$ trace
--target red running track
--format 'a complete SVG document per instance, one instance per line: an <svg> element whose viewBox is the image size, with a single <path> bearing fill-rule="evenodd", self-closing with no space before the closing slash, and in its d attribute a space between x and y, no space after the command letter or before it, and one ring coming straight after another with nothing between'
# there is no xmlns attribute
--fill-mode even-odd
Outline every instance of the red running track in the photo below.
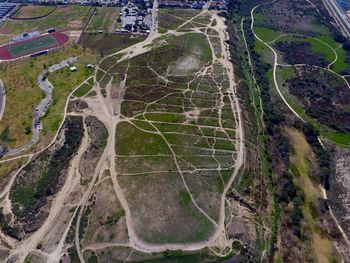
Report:
<svg viewBox="0 0 350 263"><path fill-rule="evenodd" d="M0 59L3 60L8 60L15 59L21 57L30 55L45 50L53 48L60 46L64 44L68 41L69 37L61 32L53 32L53 33L42 35L38 37L16 42L14 43L7 44L0 46ZM26 42L36 40L34 39L39 39L46 36L49 35L53 36L57 40L57 44L49 46L46 47L41 49L26 53L20 56L12 56L9 51L8 48L13 45L15 45L18 43Z"/></svg>

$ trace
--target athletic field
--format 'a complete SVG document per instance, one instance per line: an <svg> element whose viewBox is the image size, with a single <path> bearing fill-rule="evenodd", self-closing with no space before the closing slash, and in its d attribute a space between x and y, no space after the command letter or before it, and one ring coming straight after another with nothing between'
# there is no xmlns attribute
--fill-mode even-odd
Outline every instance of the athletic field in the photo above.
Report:
<svg viewBox="0 0 350 263"><path fill-rule="evenodd" d="M9 46L8 50L9 50L11 57L18 57L44 49L48 47L54 46L58 44L57 40L52 36L50 34L39 39L35 39L27 41L19 42L13 45Z"/></svg>
<svg viewBox="0 0 350 263"><path fill-rule="evenodd" d="M13 43L5 45L0 47L0 59L7 60L17 58L28 55L44 50L50 49L66 43L68 39L68 36L60 32L54 32L54 33L42 36L27 40Z"/></svg>

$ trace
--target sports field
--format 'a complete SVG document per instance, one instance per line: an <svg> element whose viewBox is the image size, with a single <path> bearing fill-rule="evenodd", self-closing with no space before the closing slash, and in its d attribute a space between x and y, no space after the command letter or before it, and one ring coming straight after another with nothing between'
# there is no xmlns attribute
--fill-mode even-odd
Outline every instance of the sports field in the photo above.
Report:
<svg viewBox="0 0 350 263"><path fill-rule="evenodd" d="M91 7L87 6L73 5L59 5L55 11L49 15L45 17L39 19L21 20L17 20L7 19L4 23L1 29L8 32L4 33L12 36L24 32L38 31L42 32L46 30L51 27L55 27L57 31L58 30L63 29L67 29L78 30L82 28L84 19L88 13ZM17 17L30 17L35 16L42 15L46 13L51 9L38 5L28 5L23 7L16 13Z"/></svg>
<svg viewBox="0 0 350 263"><path fill-rule="evenodd" d="M8 49L12 57L17 57L22 56L29 53L35 52L48 47L54 46L58 44L57 40L52 36L51 35L47 35L37 40L37 39L30 41L19 42L18 44L9 46L9 48Z"/></svg>
<svg viewBox="0 0 350 263"><path fill-rule="evenodd" d="M50 49L63 44L67 42L68 36L60 32L56 32L51 34L42 36L28 40L14 43L2 46L0 46L0 59L8 60L32 54L42 50Z"/></svg>

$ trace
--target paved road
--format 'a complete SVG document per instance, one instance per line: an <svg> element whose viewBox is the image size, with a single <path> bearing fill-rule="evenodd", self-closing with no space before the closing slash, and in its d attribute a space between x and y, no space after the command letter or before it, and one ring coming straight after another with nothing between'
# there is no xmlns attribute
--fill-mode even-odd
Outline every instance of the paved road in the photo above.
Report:
<svg viewBox="0 0 350 263"><path fill-rule="evenodd" d="M158 26L158 1L156 0L154 0L152 12L152 20L151 24L150 33L149 35L152 35L153 33L157 33L158 29L157 30Z"/></svg>
<svg viewBox="0 0 350 263"><path fill-rule="evenodd" d="M327 7L331 12L335 18L336 18L343 30L347 37L350 37L350 23L347 17L347 16L336 2L335 0L325 0L325 3Z"/></svg>
<svg viewBox="0 0 350 263"><path fill-rule="evenodd" d="M3 83L1 79L0 80L0 121L1 121L5 108L6 101L6 97L5 88Z"/></svg>
<svg viewBox="0 0 350 263"><path fill-rule="evenodd" d="M56 64L49 67L48 70L44 70L38 77L38 84L40 89L44 91L46 95L44 99L43 98L35 109L33 113L32 134L31 141L26 144L14 149L10 149L6 154L8 156L15 155L24 151L28 149L34 145L39 139L40 130L42 129L42 124L40 118L45 115L52 100L52 96L53 86L47 78L48 73L53 72L62 68L67 67L73 63L78 59L75 57L71 57Z"/></svg>

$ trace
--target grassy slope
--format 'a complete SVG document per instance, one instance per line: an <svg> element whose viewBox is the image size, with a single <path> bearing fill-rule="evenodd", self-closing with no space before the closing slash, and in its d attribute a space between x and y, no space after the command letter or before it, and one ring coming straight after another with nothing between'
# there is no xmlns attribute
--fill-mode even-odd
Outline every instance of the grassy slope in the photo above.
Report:
<svg viewBox="0 0 350 263"><path fill-rule="evenodd" d="M5 177L9 175L10 175L11 172L17 169L27 161L27 158L25 157L23 158L22 158L11 161L5 163L1 163L0 166L0 185L2 184Z"/></svg>
<svg viewBox="0 0 350 263"><path fill-rule="evenodd" d="M125 122L118 123L116 135L116 154L125 156L117 159L120 177L120 183L127 196L136 222L142 220L143 225L147 217L139 212L145 209L151 210L154 206L158 206L156 213L159 213L159 231L154 225L142 226L138 226L137 230L143 238L149 242L194 242L204 240L212 231L212 224L195 210L186 190L178 173L169 149L164 140L161 136L140 130ZM198 68L209 63L212 58L211 50L207 41L203 34L192 34L181 35L167 38L165 43L149 52L131 59L127 74L126 96L130 96L131 90L138 96L138 87L149 84L149 95L138 98L147 102L152 101L156 98L149 98L153 94L159 92L166 88L162 82L146 67L145 61L156 73L167 75L168 65L174 65L186 57L195 55L198 59ZM160 108L163 103L151 105L144 117L149 120L158 121L163 121L175 124L177 126L155 124L169 143L174 145L174 151L183 157L177 161L182 170L190 169L189 164L201 167L208 165L217 165L216 161L204 156L193 156L198 154L199 149L188 148L198 140L197 146L208 147L201 135L194 135L195 129L186 125L178 126L178 124L186 122L185 116L181 113L186 110L180 108L180 113L174 113L172 109L166 109L164 113L159 113ZM207 209L206 205L217 199L217 195L209 199L210 194L214 192L212 189L200 188L201 181L195 175L184 175L192 178L187 178L189 187L197 201L203 209ZM177 89L185 89L187 86L186 82L193 78L187 71L182 77L178 76L176 83ZM175 97L164 98L165 102L169 107L183 103ZM138 120L133 122L147 131L155 131L147 122ZM205 211L215 219L216 212L219 205L215 204ZM167 134L173 127L182 128L185 135ZM219 149L226 147L235 148L232 144L226 145L219 138L215 147ZM210 102L196 100L195 103L201 103L199 107L205 107ZM132 103L126 102L122 106L122 112L127 107L134 107ZM168 210L164 205L170 201L167 200L172 200L172 211ZM219 185L207 183L212 187L221 191L222 181ZM221 177L215 172L207 172L211 175L210 179ZM181 230L175 228L168 222L177 222ZM126 174L140 172L140 167L145 174L135 175ZM203 80L199 89L206 89L205 80ZM144 172L157 170L159 174L148 174ZM167 156L154 158L148 155L159 155L162 154ZM172 216L175 210L178 216ZM139 192L144 192L141 199ZM135 155L146 156L136 158ZM210 180L204 177L205 182ZM158 86L154 87L155 82Z"/></svg>
<svg viewBox="0 0 350 263"><path fill-rule="evenodd" d="M317 206L319 198L322 198L321 189L320 185L315 184L311 179L309 173L312 166L317 165L316 159L312 151L310 146L305 139L303 134L294 129L286 128L285 131L290 142L294 153L292 155L290 159L290 169L292 172L294 182L302 192L304 196L304 200L302 206L303 217L302 230L308 233L308 242L305 243L309 248L316 262L332 262L334 259L335 251L332 245L332 241L327 238L322 232L318 224L313 207Z"/></svg>
<svg viewBox="0 0 350 263"><path fill-rule="evenodd" d="M332 49L337 53L337 59L331 68L338 73L348 68L349 66L345 61L345 50L342 48L340 43L338 43L331 38L331 32L323 26L318 26L316 23L313 27L316 35L312 37L321 40L319 41L311 38L306 39L312 46L312 50L318 53L322 53L326 58L330 62L334 60L334 53ZM336 132L326 127L319 124L314 120L308 117L295 98L287 96L286 99L288 102L298 114L318 129L322 135L328 138L338 144L343 146L350 145L350 134ZM256 11L254 15L255 21L254 30L258 37L267 42L272 41L277 37L283 35L284 33L267 27L264 23L264 16ZM273 62L270 52L260 41L256 40L255 43L255 50L264 58L265 62L272 64ZM267 76L272 84L273 82L272 69L269 75ZM285 36L280 39L293 39L293 36ZM326 45L320 41L322 41L329 45L331 48ZM282 77L278 77L279 80L283 79L283 75Z"/></svg>
<svg viewBox="0 0 350 263"><path fill-rule="evenodd" d="M80 58L77 64L79 70L75 73L70 73L65 69L50 74L49 79L55 87L53 106L49 108L48 116L44 118L44 134L48 133L52 134L57 126L57 124L62 117L61 114L66 97L68 93L91 73L86 72L85 63L89 63L94 62L94 56L81 48L64 47L47 55L32 59L19 60L18 62L4 65L0 68L2 73L1 77L6 87L7 95L6 105L2 121L0 123L0 133L9 125L10 130L9 135L10 139L9 144L12 148L24 144L30 140L31 134L27 131L31 129L32 121L32 112L36 106L44 96L37 83L38 76L43 69L44 65L48 66L74 55Z"/></svg>

